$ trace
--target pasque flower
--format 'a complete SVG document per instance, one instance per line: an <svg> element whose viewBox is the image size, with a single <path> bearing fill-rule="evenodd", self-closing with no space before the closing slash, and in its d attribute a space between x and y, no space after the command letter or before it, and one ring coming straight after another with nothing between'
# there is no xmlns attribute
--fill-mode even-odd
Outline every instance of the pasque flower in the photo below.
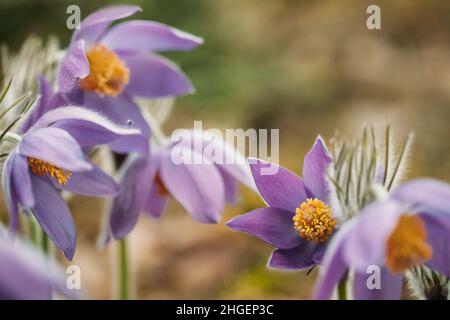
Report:
<svg viewBox="0 0 450 320"><path fill-rule="evenodd" d="M139 134L138 130L120 126L111 122L93 111L78 107L60 107L45 113L45 110L51 109L47 103L54 100L45 93L45 80L41 86L42 100L32 111L21 127L21 135L16 134L9 137L16 143L4 162L2 182L10 217L10 226L13 233L18 227L19 204L27 212L31 212L35 217L43 229L54 242L65 254L68 259L72 259L74 253L76 238L75 226L68 208L60 193L61 190L86 195L101 196L114 195L119 191L116 182L88 159L83 151L97 145L107 143L126 136Z"/></svg>
<svg viewBox="0 0 450 320"><path fill-rule="evenodd" d="M6 235L0 236L0 258L2 269L0 276L0 300L39 300L50 299L52 292L71 298L81 298L80 294L75 290L68 290L66 286L66 278L64 273L52 262L47 259L41 254L31 247L22 242L17 240L13 242L5 239Z"/></svg>
<svg viewBox="0 0 450 320"><path fill-rule="evenodd" d="M184 130L184 136L179 136L171 142L167 142L164 146L154 146L149 157L131 156L124 164L120 182L120 192L113 202L110 217L110 228L112 235L116 238L123 238L130 232L136 223L141 212L146 212L153 217L160 217L164 210L168 197L171 196L176 199L193 218L202 223L218 223L226 201L232 202L236 199L237 193L236 185L238 181L252 188L253 184L249 177L245 164L245 160L242 155L222 140L206 133ZM236 160L232 163L226 163L203 152L207 146L219 153L225 158Z"/></svg>
<svg viewBox="0 0 450 320"><path fill-rule="evenodd" d="M340 211L338 205L334 203L330 186L326 178L327 171L331 169L333 161L328 152L322 139L318 136L312 148L304 158L303 169L303 179L286 169L280 166L275 174L265 175L262 170L264 167L277 165L257 159L249 159L250 165L254 180L261 196L269 206L257 209L228 221L227 226L234 230L249 233L276 247L269 261L269 267L284 269L304 269L320 263L324 250L335 230L339 221Z"/></svg>
<svg viewBox="0 0 450 320"><path fill-rule="evenodd" d="M111 6L95 12L84 19L73 35L71 43L61 64L58 79L59 91L63 92L71 102L97 109L110 118L118 122L132 121L134 126L142 131L142 136L129 137L114 142L111 146L116 152L146 151L150 130L131 97L152 98L183 95L193 91L193 87L188 79L176 65L154 53L168 50L185 51L190 50L202 43L202 39L160 23L149 21L138 20L125 22L109 27L112 22L132 15L141 10L138 6Z"/></svg>
<svg viewBox="0 0 450 320"><path fill-rule="evenodd" d="M450 185L439 181L428 179L418 179L406 183L395 189L387 199L381 200L368 205L357 217L342 227L333 239L326 252L323 263L324 271L318 283L316 294L317 299L326 299L330 298L335 287L347 271L354 272L353 289L353 298L358 299L399 299L401 295L403 273L412 267L424 264L429 268L450 277ZM367 270L371 266L376 266L380 269L378 286L368 284L369 277L373 274Z"/></svg>

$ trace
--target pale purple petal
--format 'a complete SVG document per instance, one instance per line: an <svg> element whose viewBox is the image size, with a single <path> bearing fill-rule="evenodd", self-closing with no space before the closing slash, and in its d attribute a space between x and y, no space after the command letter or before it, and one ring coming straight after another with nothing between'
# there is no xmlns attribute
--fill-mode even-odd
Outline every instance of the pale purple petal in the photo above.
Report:
<svg viewBox="0 0 450 320"><path fill-rule="evenodd" d="M261 196L270 207L281 208L293 212L300 204L306 200L306 195L303 180L292 172L281 166L261 160L251 158L249 161L250 167L257 187ZM264 169L270 168L276 168L276 173L269 175L264 174Z"/></svg>
<svg viewBox="0 0 450 320"><path fill-rule="evenodd" d="M42 228L57 247L64 251L64 253L67 259L72 260L74 254L76 242L76 232L75 225L70 212L64 200L48 179L45 177L39 177L32 175L31 177L33 186L33 190L36 201L32 212Z"/></svg>
<svg viewBox="0 0 450 320"><path fill-rule="evenodd" d="M45 161L53 165L73 172L86 171L92 169L92 165L87 161L80 147L74 138L68 133L62 129L49 127L50 128L39 128L32 130L24 136L19 145L19 153L25 156L31 157Z"/></svg>
<svg viewBox="0 0 450 320"><path fill-rule="evenodd" d="M449 231L444 227L434 220L426 216L422 216L426 226L427 234L427 243L432 247L433 253L431 260L427 261L426 264L428 266L432 269L445 275L450 278L450 242Z"/></svg>
<svg viewBox="0 0 450 320"><path fill-rule="evenodd" d="M435 211L429 208L425 209L421 209L419 213L421 218L427 221L432 221L436 224L440 226L442 228L446 230L446 232L450 232L450 214L443 213L439 211Z"/></svg>
<svg viewBox="0 0 450 320"><path fill-rule="evenodd" d="M17 250L22 248L13 247L11 243L4 241L0 241L0 260L2 264L2 272L0 272L0 299L5 300L14 300L18 299L23 300L50 299L50 291L51 287L47 278L35 271L37 261L23 256L25 252Z"/></svg>
<svg viewBox="0 0 450 320"><path fill-rule="evenodd" d="M391 197L401 200L415 208L415 211L431 216L438 221L450 231L450 184L436 180L430 179L417 179L409 182L405 183L394 190Z"/></svg>
<svg viewBox="0 0 450 320"><path fill-rule="evenodd" d="M175 131L176 135L171 136L173 141L179 140L184 146L195 150L203 155L203 161L209 163L214 163L219 168L221 172L225 173L252 189L256 191L256 187L251 175L246 158L237 150L231 145L227 143L220 135L211 133L212 132L193 129L191 130ZM181 135L177 134L182 131Z"/></svg>
<svg viewBox="0 0 450 320"><path fill-rule="evenodd" d="M61 107L70 105L70 104L67 100L66 96L67 94L66 93L58 92L52 96L52 97L49 102L48 111ZM73 91L77 91L76 89Z"/></svg>
<svg viewBox="0 0 450 320"><path fill-rule="evenodd" d="M53 261L49 259L32 247L18 240L10 241L0 240L0 260L2 263L2 271L0 274L0 299L15 300L32 300L51 299L51 292L55 292L70 298L81 298L77 290L68 290L66 284L66 275Z"/></svg>
<svg viewBox="0 0 450 320"><path fill-rule="evenodd" d="M130 80L125 90L131 95L146 98L151 98L170 97L184 95L194 92L193 86L190 81L182 71L174 64L168 60L155 55L143 54L127 54L123 53L121 55L130 71Z"/></svg>
<svg viewBox="0 0 450 320"><path fill-rule="evenodd" d="M415 206L415 211L420 213L421 218L426 222L429 243L433 246L433 255L432 260L428 263L433 269L438 270L443 273L449 274L450 272L448 261L449 261L449 243L446 236L450 230L450 214L449 203L450 191L449 184L435 180L429 179L419 179L403 184L394 191L393 196Z"/></svg>
<svg viewBox="0 0 450 320"><path fill-rule="evenodd" d="M68 93L60 93L62 92L57 93L62 101L64 102L63 105L66 106L85 106L85 93L88 93L88 91L85 91L78 86Z"/></svg>
<svg viewBox="0 0 450 320"><path fill-rule="evenodd" d="M401 204L395 201L387 200L389 201L376 202L369 205L353 220L355 224L354 231L348 235L346 242L346 246L343 252L346 261L355 268L359 270L364 270L368 264L381 265L385 262L387 243L390 236L397 225L404 208Z"/></svg>
<svg viewBox="0 0 450 320"><path fill-rule="evenodd" d="M110 214L110 228L113 236L117 239L124 238L133 228L137 222L140 214L144 209L149 196L151 187L157 167L157 163L151 159L143 158L129 158L121 170L120 189L118 196L114 198Z"/></svg>
<svg viewBox="0 0 450 320"><path fill-rule="evenodd" d="M356 272L354 278L353 286L354 298L356 300L399 300L401 297L403 277L403 274L393 274L386 268L379 269L379 288L377 287L378 283L370 278L373 274L373 277L377 277L378 275L372 272Z"/></svg>
<svg viewBox="0 0 450 320"><path fill-rule="evenodd" d="M119 5L115 6L110 6L96 11L88 16L82 21L80 25L80 29L75 31L73 37L72 41L80 39L85 39L89 42L97 42L103 34L110 24L111 22L128 17L138 12L142 11L139 6L123 5Z"/></svg>
<svg viewBox="0 0 450 320"><path fill-rule="evenodd" d="M78 80L84 78L88 76L90 72L90 67L89 62L86 55L85 48L85 44L84 40L79 40L74 42L73 42L67 50L66 54L61 62L57 81L58 83L58 90L65 93L70 92L76 85Z"/></svg>
<svg viewBox="0 0 450 320"><path fill-rule="evenodd" d="M71 175L67 184L61 185L55 185L63 190L73 193L85 195L90 196L112 196L117 194L119 190L119 186L118 185L113 178L112 178L98 167L96 165L92 164L93 169L88 171L80 172L75 172Z"/></svg>
<svg viewBox="0 0 450 320"><path fill-rule="evenodd" d="M317 283L314 298L319 300L330 299L333 293L334 289L348 270L349 265L345 259L343 252L348 237L354 230L354 222L350 221L343 225L332 239L328 246L324 256L322 264L323 268L319 279Z"/></svg>
<svg viewBox="0 0 450 320"><path fill-rule="evenodd" d="M113 151L120 153L137 152L143 155L148 154L150 136L151 134L150 129L139 108L131 99L131 98L123 94L117 97L101 97L93 93L86 93L84 105L86 105L89 109L94 110L116 123L122 125L128 124L130 129L135 129L140 130L141 134L137 135L134 134L126 137L123 137L110 143L109 145Z"/></svg>
<svg viewBox="0 0 450 320"><path fill-rule="evenodd" d="M5 198L9 216L9 229L14 236L17 231L19 226L19 218L18 203L17 196L12 176L14 160L18 155L13 151L6 159L3 165L2 178L2 185L3 193Z"/></svg>
<svg viewBox="0 0 450 320"><path fill-rule="evenodd" d="M32 107L27 116L24 120L20 127L20 131L22 134L28 131L29 128L45 113L49 110L50 102L53 96L53 91L48 81L44 76L40 76L38 80L39 80L39 95L40 93L39 99L36 105Z"/></svg>
<svg viewBox="0 0 450 320"><path fill-rule="evenodd" d="M84 108L83 107L62 107L47 113L36 123L34 127L46 127L50 126L59 128L68 132L78 143L83 148L108 143L127 136L133 136L138 137L140 133L139 129L127 127L125 121L120 124L116 124L98 112Z"/></svg>
<svg viewBox="0 0 450 320"><path fill-rule="evenodd" d="M316 243L311 241L303 240L300 245L291 249L278 249L274 250L269 260L268 266L272 268L284 270L302 270L311 267L317 263L313 257L316 255L317 250L321 250L322 245Z"/></svg>
<svg viewBox="0 0 450 320"><path fill-rule="evenodd" d="M164 24L152 21L135 20L121 23L109 29L106 34L102 37L101 42L111 49L117 50L136 51L143 52L176 50L177 51L187 51L192 49L203 43L203 39L187 33Z"/></svg>
<svg viewBox="0 0 450 320"><path fill-rule="evenodd" d="M312 257L313 261L317 264L321 264L323 260L328 244L330 243L332 238L329 238L326 242L322 243L319 244L316 249L315 252ZM338 230L334 231L337 232L337 231Z"/></svg>
<svg viewBox="0 0 450 320"><path fill-rule="evenodd" d="M329 198L330 188L326 174L328 169L333 162L333 161L327 150L323 139L319 136L316 140L311 150L306 155L304 159L302 172L306 191L308 196L319 199L327 203L329 202Z"/></svg>
<svg viewBox="0 0 450 320"><path fill-rule="evenodd" d="M31 181L29 169L28 164L26 158L19 155L15 155L13 160L12 175L14 182L15 191L17 199L24 209L29 209L34 206L35 200L33 194Z"/></svg>
<svg viewBox="0 0 450 320"><path fill-rule="evenodd" d="M304 242L294 227L293 219L294 213L289 211L277 208L259 208L247 213L234 218L225 225L234 230L248 233L278 248L286 249L290 249L298 246Z"/></svg>
<svg viewBox="0 0 450 320"><path fill-rule="evenodd" d="M152 217L156 218L160 218L165 209L168 199L168 195L159 194L158 190L158 186L154 183L151 188L149 196L146 203L145 209L148 214Z"/></svg>
<svg viewBox="0 0 450 320"><path fill-rule="evenodd" d="M175 146L170 150L162 154L160 173L162 181L172 196L197 220L204 223L217 223L224 208L225 200L224 196L225 194L223 182L217 168L211 164L188 164L189 159L201 156L193 150L179 146Z"/></svg>
<svg viewBox="0 0 450 320"><path fill-rule="evenodd" d="M237 202L238 194L238 190L237 181L220 167L218 167L220 173L224 184L225 192L225 198L226 202L232 203L236 203Z"/></svg>

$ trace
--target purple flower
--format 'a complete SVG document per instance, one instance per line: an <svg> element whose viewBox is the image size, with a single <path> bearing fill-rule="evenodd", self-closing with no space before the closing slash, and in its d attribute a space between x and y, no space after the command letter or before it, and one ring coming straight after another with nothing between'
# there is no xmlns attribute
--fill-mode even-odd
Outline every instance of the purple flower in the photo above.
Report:
<svg viewBox="0 0 450 320"><path fill-rule="evenodd" d="M112 146L115 151L125 153L131 151L144 152L148 150L148 138L150 134L150 130L131 97L155 98L159 97L184 95L193 91L193 87L188 79L176 65L154 53L169 50L185 51L193 49L203 42L202 39L157 22L137 20L124 22L110 27L112 22L132 15L141 10L138 6L111 6L95 12L84 19L79 28L73 35L71 43L61 64L58 79L59 90L64 93L71 102L94 108L119 123L131 120L135 127L141 129L142 135L117 141Z"/></svg>
<svg viewBox="0 0 450 320"><path fill-rule="evenodd" d="M171 196L177 200L193 218L202 223L218 223L226 201L232 202L236 200L237 180L251 187L252 183L246 170L246 166L241 165L240 155L235 150L219 139L214 139L209 135L203 132L199 134L192 131L184 130L185 135L178 140L160 148L154 148L150 157L141 157L137 156L129 157L121 172L120 193L114 200L110 216L110 227L112 235L116 238L123 238L130 232L136 223L140 214L143 210L153 217L160 217L164 210L168 197ZM202 152L208 146L229 159L237 159L236 163L223 163Z"/></svg>
<svg viewBox="0 0 450 320"><path fill-rule="evenodd" d="M86 157L83 151L97 145L107 143L126 136L139 134L138 130L121 127L102 117L93 111L78 107L62 107L49 111L37 119L37 115L49 107L43 102L45 99L33 110L22 126L22 136L16 137L17 143L6 159L3 168L3 189L9 211L11 232L17 231L19 221L18 217L19 205L27 212L31 212L35 217L43 229L54 242L65 254L68 259L72 259L74 253L76 238L75 226L68 208L60 194L61 190L85 195L100 196L106 196L115 195L118 191L118 187L115 181L90 161Z"/></svg>
<svg viewBox="0 0 450 320"><path fill-rule="evenodd" d="M322 139L318 137L313 147L304 158L303 169L303 179L286 169L280 166L276 174L270 175L263 175L263 168L276 165L257 159L249 159L251 170L257 187L261 196L270 207L257 209L228 221L227 226L234 230L249 233L276 247L269 261L269 267L294 270L308 268L320 262L329 237L333 234L340 212L337 206L331 203L331 193L327 179L326 174L333 162Z"/></svg>
<svg viewBox="0 0 450 320"><path fill-rule="evenodd" d="M355 272L353 284L353 298L358 299L401 299L403 272L414 266L426 264L429 268L450 277L450 185L439 181L428 179L420 179L408 182L395 189L388 199L370 204L354 219L342 227L333 239L327 250L324 259L324 271L319 281L315 297L319 299L327 299L331 297L334 288L349 269ZM374 266L379 269L379 283L374 282L369 286L369 277Z"/></svg>
<svg viewBox="0 0 450 320"><path fill-rule="evenodd" d="M54 93L53 89L45 76L41 76L38 78L39 88L39 98L35 106L33 106L27 114L27 115L20 124L19 132L22 134L26 132L46 113L57 108L68 105L66 101L60 93Z"/></svg>
<svg viewBox="0 0 450 320"><path fill-rule="evenodd" d="M0 239L0 259L2 266L2 271L0 274L0 300L39 300L50 299L52 292L61 294L70 298L80 298L80 295L74 290L68 290L66 286L66 279L64 274L57 266L31 247L19 241L11 242L5 239Z"/></svg>

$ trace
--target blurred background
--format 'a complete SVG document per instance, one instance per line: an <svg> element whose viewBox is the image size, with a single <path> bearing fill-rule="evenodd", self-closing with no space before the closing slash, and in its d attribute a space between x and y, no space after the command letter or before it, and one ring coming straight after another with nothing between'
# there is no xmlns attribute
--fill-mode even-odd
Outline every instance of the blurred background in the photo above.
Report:
<svg viewBox="0 0 450 320"><path fill-rule="evenodd" d="M119 3L139 4L144 10L135 18L156 20L203 37L206 44L192 52L165 54L180 65L196 86L197 94L177 99L173 113L163 129L168 133L179 127L193 127L193 120L203 120L203 128L280 128L280 163L300 174L303 156L319 133L329 140L337 132L350 139L360 133L365 124L374 125L381 130L390 123L399 142L411 131L416 134L407 177L429 176L450 181L450 2L446 0L397 0L393 1L339 0L310 1L306 0L158 0L110 1L2 0L0 4L0 42L16 51L30 33L45 38L55 33L64 48L69 42L71 33L66 27L66 7L71 4L80 5L82 17L105 5ZM270 247L246 235L232 232L222 225L230 218L263 205L258 196L243 187L241 203L228 207L220 225L202 225L195 222L175 203L171 202L167 214L159 221L143 216L130 238L136 297L145 299L168 298L213 299L217 298L262 299L271 298L306 299L311 296L316 270L308 276L303 272L284 273L268 270L265 266L271 251ZM74 262L82 268L83 288L91 298L111 298L114 244L101 252L95 248L105 204L100 200L77 197L70 201L79 232L78 246ZM382 30L366 29L366 9L370 3L381 6Z"/></svg>

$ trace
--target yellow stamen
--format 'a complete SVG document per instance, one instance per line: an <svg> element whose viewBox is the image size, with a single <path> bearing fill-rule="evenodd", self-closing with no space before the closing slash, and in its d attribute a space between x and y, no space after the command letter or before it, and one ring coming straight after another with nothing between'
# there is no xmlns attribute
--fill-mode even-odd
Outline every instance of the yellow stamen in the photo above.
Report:
<svg viewBox="0 0 450 320"><path fill-rule="evenodd" d="M320 242L326 241L331 235L336 227L336 220L334 219L328 206L320 200L316 199L308 199L296 209L296 214L293 219L295 228L301 237L310 240L314 240Z"/></svg>
<svg viewBox="0 0 450 320"><path fill-rule="evenodd" d="M93 91L100 95L116 96L122 92L129 81L129 70L121 59L112 51L105 46L100 44L97 44L90 49L87 53L87 58L90 64L90 72L89 76L79 81L79 84L81 88L87 91Z"/></svg>
<svg viewBox="0 0 450 320"><path fill-rule="evenodd" d="M67 184L69 180L72 173L64 170L58 167L56 167L45 161L30 157L27 157L27 161L30 168L33 173L38 176L42 176L46 174L56 179L59 185L63 185Z"/></svg>
<svg viewBox="0 0 450 320"><path fill-rule="evenodd" d="M433 253L432 248L426 241L427 235L424 223L419 216L403 215L400 219L396 227L388 239L387 248L387 261L386 263L389 270L394 273L404 271L415 265L421 264L431 259Z"/></svg>

